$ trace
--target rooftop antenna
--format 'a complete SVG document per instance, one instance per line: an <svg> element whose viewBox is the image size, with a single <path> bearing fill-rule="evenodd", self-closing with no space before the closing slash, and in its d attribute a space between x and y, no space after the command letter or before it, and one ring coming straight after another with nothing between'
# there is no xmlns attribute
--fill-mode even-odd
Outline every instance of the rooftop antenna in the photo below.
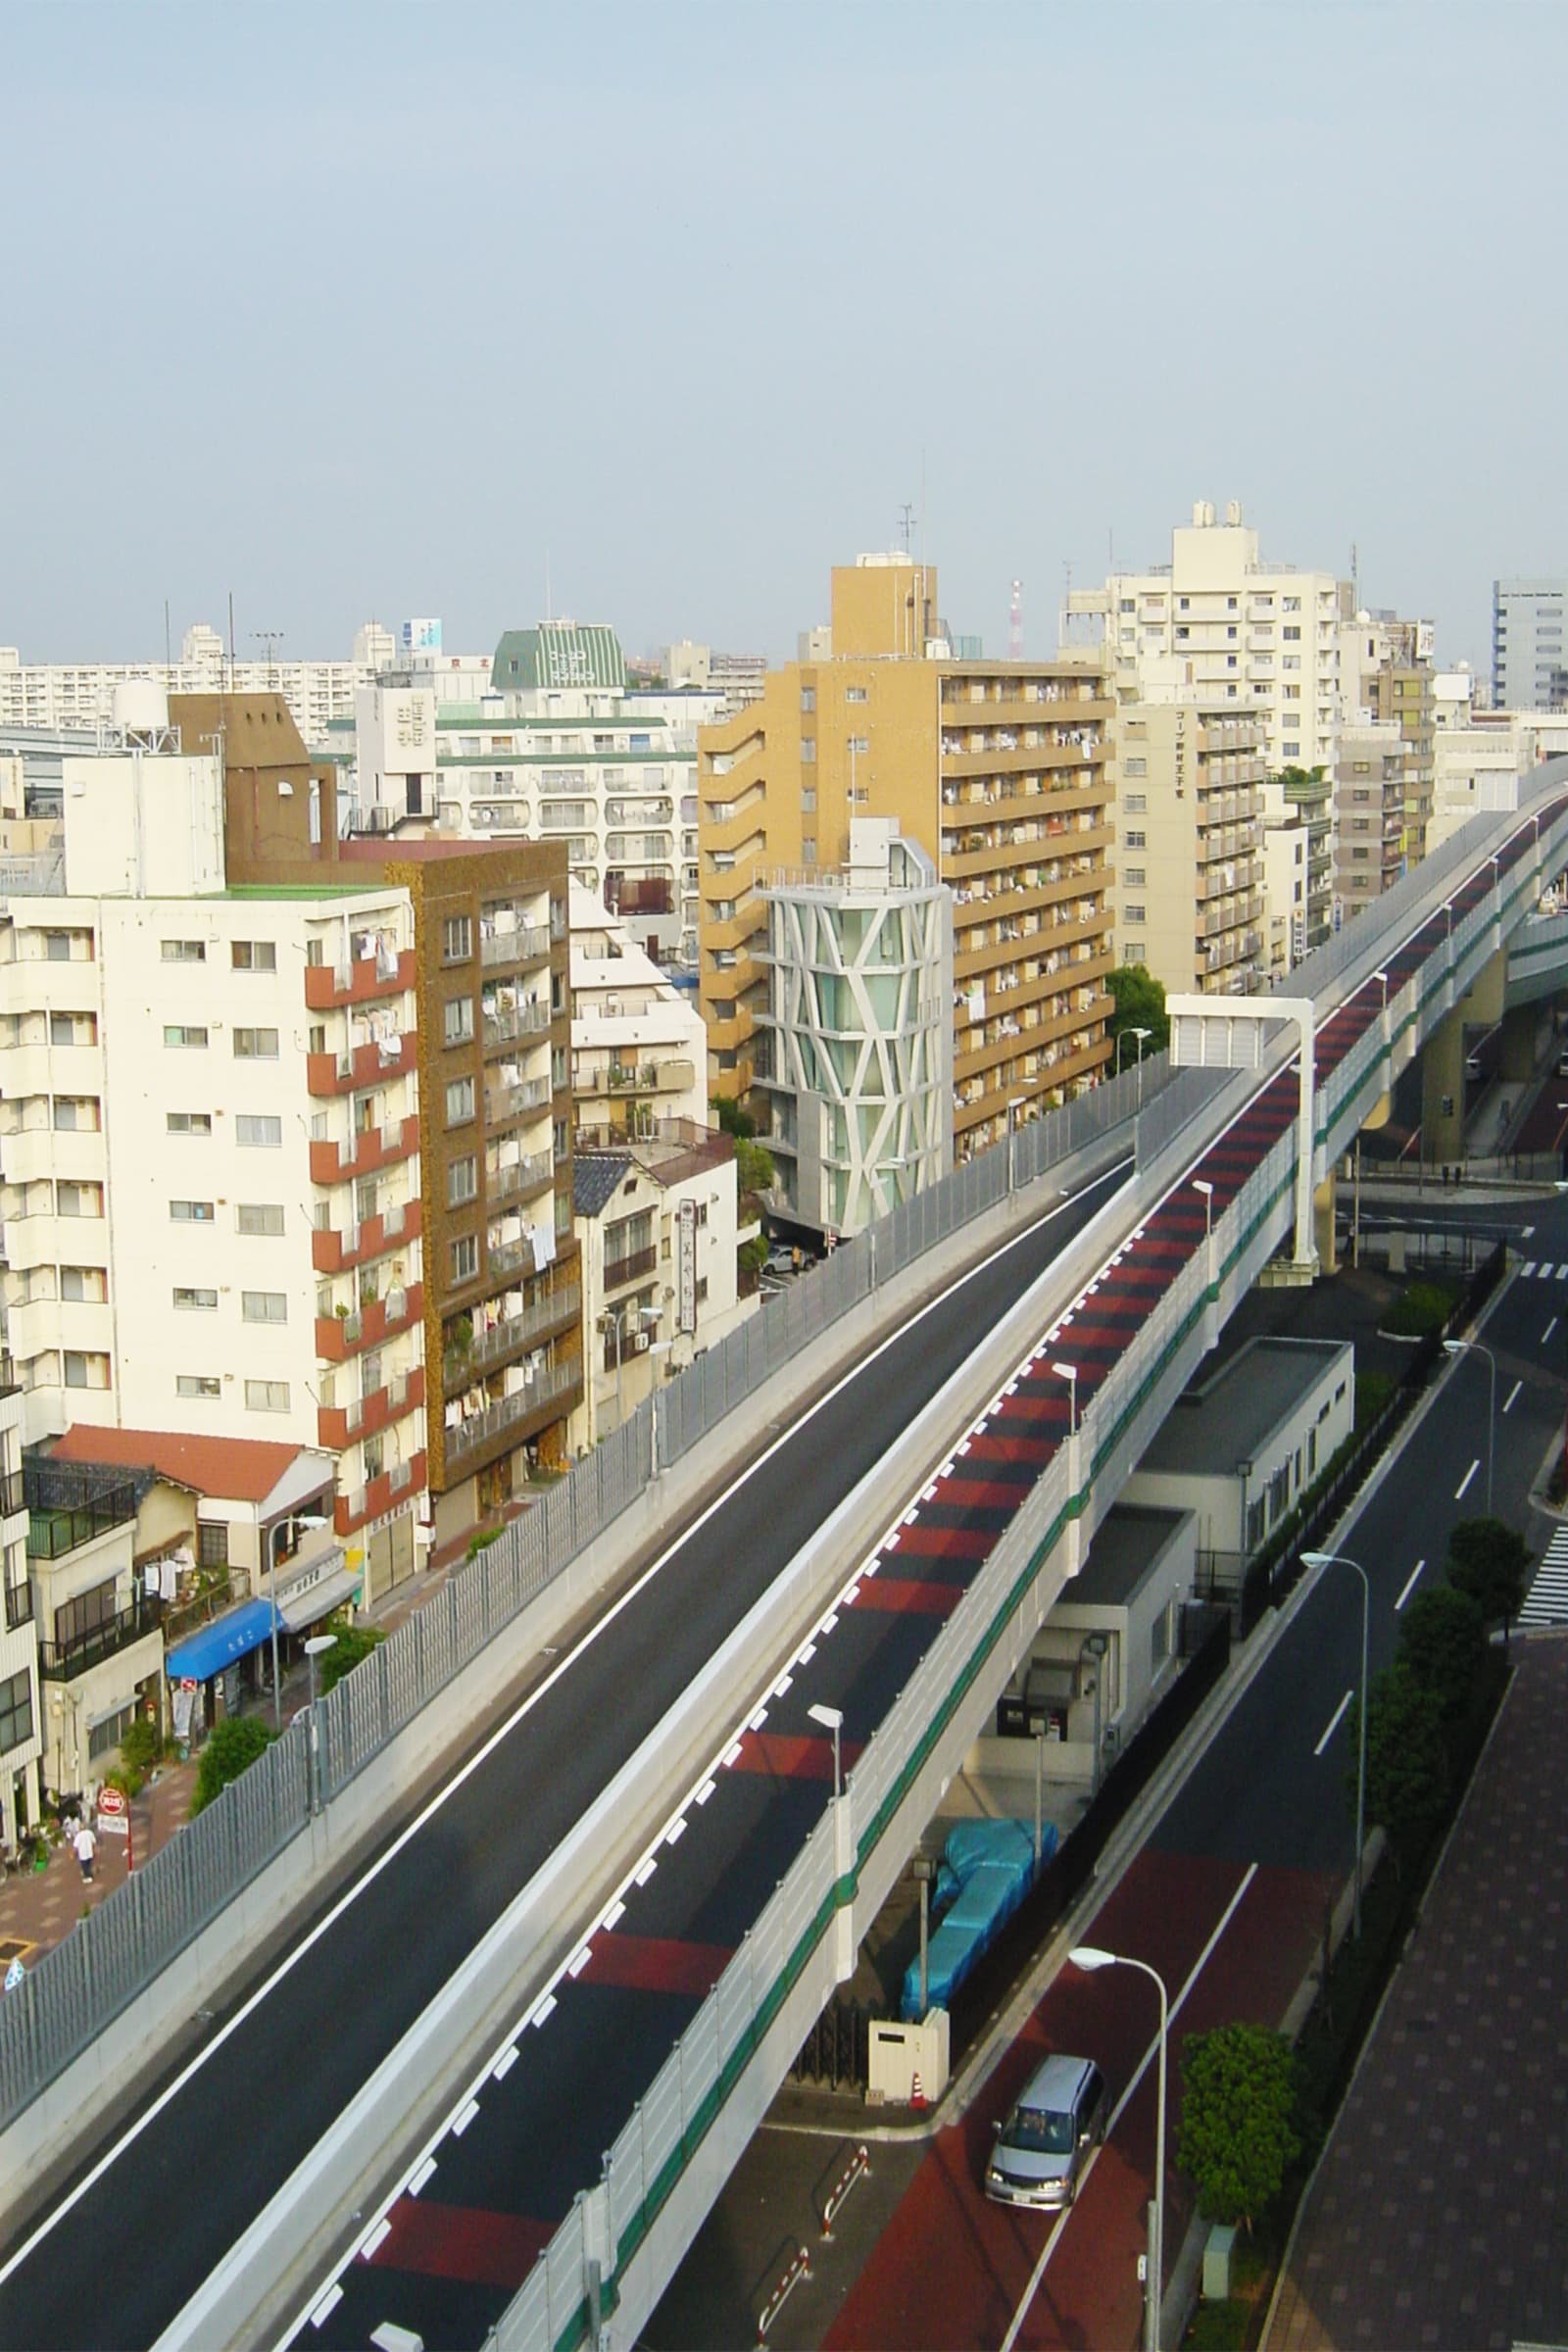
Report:
<svg viewBox="0 0 1568 2352"><path fill-rule="evenodd" d="M1072 565L1069 559L1063 565L1064 584L1058 634L1058 648L1064 650L1069 642L1070 618L1070 601L1072 589Z"/></svg>
<svg viewBox="0 0 1568 2352"><path fill-rule="evenodd" d="M251 631L252 639L267 648L267 655L269 688L275 688L277 683L276 670L276 646L283 641L285 632L268 629Z"/></svg>
<svg viewBox="0 0 1568 2352"><path fill-rule="evenodd" d="M915 510L911 502L904 502L900 510L901 520L900 527L906 554L911 553L912 526Z"/></svg>
<svg viewBox="0 0 1568 2352"><path fill-rule="evenodd" d="M1022 604L1022 581L1015 577L1011 583L1009 614L1008 660L1020 662L1024 658L1023 614Z"/></svg>
<svg viewBox="0 0 1568 2352"><path fill-rule="evenodd" d="M1360 609L1358 562L1358 548L1356 543L1352 542L1350 548L1350 570L1352 590L1352 606L1357 612Z"/></svg>

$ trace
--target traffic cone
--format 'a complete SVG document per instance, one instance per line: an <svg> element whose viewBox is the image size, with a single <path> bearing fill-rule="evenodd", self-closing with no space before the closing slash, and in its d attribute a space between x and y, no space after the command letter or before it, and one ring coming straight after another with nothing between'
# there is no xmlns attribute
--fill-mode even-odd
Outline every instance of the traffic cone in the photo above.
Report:
<svg viewBox="0 0 1568 2352"><path fill-rule="evenodd" d="M913 2075L908 2103L912 2111L923 2112L928 2109L928 2102L923 2091L920 2071L916 2069Z"/></svg>

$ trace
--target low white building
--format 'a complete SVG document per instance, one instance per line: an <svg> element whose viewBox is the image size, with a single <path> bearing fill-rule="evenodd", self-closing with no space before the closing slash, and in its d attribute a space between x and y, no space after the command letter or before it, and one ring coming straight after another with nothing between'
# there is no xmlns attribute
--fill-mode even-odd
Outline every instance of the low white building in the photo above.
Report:
<svg viewBox="0 0 1568 2352"><path fill-rule="evenodd" d="M1193 1512L1197 1523L1200 1591L1234 1588L1250 1562L1354 1428L1354 1350L1349 1342L1255 1337L1179 1398L1122 1492L1126 1502Z"/></svg>

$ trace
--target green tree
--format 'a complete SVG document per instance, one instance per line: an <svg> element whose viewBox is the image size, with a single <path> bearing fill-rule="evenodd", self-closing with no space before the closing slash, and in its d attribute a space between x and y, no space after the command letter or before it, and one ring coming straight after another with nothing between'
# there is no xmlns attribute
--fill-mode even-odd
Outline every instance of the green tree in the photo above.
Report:
<svg viewBox="0 0 1568 2352"><path fill-rule="evenodd" d="M271 1743L275 1736L259 1716L229 1717L215 1726L202 1749L190 1810L192 1817L215 1799L220 1789L241 1776Z"/></svg>
<svg viewBox="0 0 1568 2352"><path fill-rule="evenodd" d="M741 1194L765 1194L774 1184L775 1171L771 1156L761 1145L747 1138L738 1138L736 1145L737 1181Z"/></svg>
<svg viewBox="0 0 1568 2352"><path fill-rule="evenodd" d="M1527 1590L1532 1557L1529 1545L1521 1534L1494 1516L1458 1522L1450 1534L1448 1545L1448 1581L1475 1598L1488 1625L1501 1621L1505 1630L1521 1606Z"/></svg>
<svg viewBox="0 0 1568 2352"><path fill-rule="evenodd" d="M1366 1819L1383 1827L1398 1858L1416 1854L1440 1818L1446 1798L1449 1775L1442 1702L1437 1692L1419 1680L1408 1664L1396 1663L1373 1680L1367 1718L1366 1762ZM1350 1725L1352 1761L1347 1777L1348 1799L1354 1806L1358 1715L1352 1706Z"/></svg>
<svg viewBox="0 0 1568 2352"><path fill-rule="evenodd" d="M385 1633L379 1629L349 1625L326 1628L335 1635L334 1646L318 1659L319 1690L322 1694L330 1690L386 1640Z"/></svg>
<svg viewBox="0 0 1568 2352"><path fill-rule="evenodd" d="M1107 1024L1107 1034L1113 1043L1123 1031L1137 1028L1148 1030L1151 1035L1137 1047L1140 1056L1157 1053L1168 1045L1169 1029L1163 985L1142 964L1117 967L1108 974L1107 985L1116 1005ZM1131 1057L1124 1052L1123 1060Z"/></svg>
<svg viewBox="0 0 1568 2352"><path fill-rule="evenodd" d="M1296 2057L1284 2035L1241 2021L1186 2039L1181 2060L1183 2098L1176 2163L1195 2180L1200 2211L1214 2223L1250 2227L1280 2193L1289 2168L1301 2150L1293 2123L1298 2093Z"/></svg>
<svg viewBox="0 0 1568 2352"><path fill-rule="evenodd" d="M1402 1620L1397 1648L1397 1662L1408 1667L1418 1681L1437 1695L1446 1726L1465 1714L1487 1658L1485 1625L1481 1607L1471 1594L1448 1583L1435 1587L1415 1600Z"/></svg>
<svg viewBox="0 0 1568 2352"><path fill-rule="evenodd" d="M737 1098L720 1095L713 1098L712 1105L720 1130L739 1139L752 1139L756 1133L756 1120L744 1109Z"/></svg>

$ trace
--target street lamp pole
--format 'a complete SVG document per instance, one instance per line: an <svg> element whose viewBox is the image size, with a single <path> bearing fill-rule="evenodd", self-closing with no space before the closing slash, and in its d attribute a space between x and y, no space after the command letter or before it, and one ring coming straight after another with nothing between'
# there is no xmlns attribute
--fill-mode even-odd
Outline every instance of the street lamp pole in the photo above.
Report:
<svg viewBox="0 0 1568 2352"><path fill-rule="evenodd" d="M281 1699L277 1605L276 1600L276 1569L281 1547L279 1539L286 1537L290 1522L286 1518L273 1523L269 1544L269 1595L270 1619L270 1635L274 1727L274 1732L281 1733Z"/></svg>
<svg viewBox="0 0 1568 2352"><path fill-rule="evenodd" d="M1212 1205L1213 1186L1210 1181L1201 1179L1193 1179L1193 1189L1203 1198L1205 1210L1205 1243L1212 1239Z"/></svg>
<svg viewBox="0 0 1568 2352"><path fill-rule="evenodd" d="M1078 1428L1076 1394L1078 1377L1078 1367L1064 1362L1054 1362L1051 1367L1054 1374L1067 1382L1069 1391L1070 1436L1076 1437Z"/></svg>
<svg viewBox="0 0 1568 2352"><path fill-rule="evenodd" d="M1141 1960L1090 1946L1079 1946L1068 1952L1070 1962L1087 1973L1117 1966L1129 1967L1145 1975L1155 1984L1159 1997L1159 2022L1154 2189L1146 2280L1144 2340L1145 2352L1159 2352L1160 2300L1163 2267L1164 2167L1166 2130L1169 2001L1165 1981L1158 1971Z"/></svg>
<svg viewBox="0 0 1568 2352"><path fill-rule="evenodd" d="M656 1366L651 1369L650 1402L651 1444L651 1474L653 1481L657 1481L660 1471L658 1432L658 1379ZM674 1342L654 1342L647 1351L652 1359L671 1350Z"/></svg>
<svg viewBox="0 0 1568 2352"><path fill-rule="evenodd" d="M1360 1581L1362 1592L1360 1681L1358 1703L1358 1738L1352 1922L1354 1936L1359 1942L1361 1932L1363 1880L1363 1854L1365 1838L1366 1751L1369 1682L1369 1633L1370 1592L1369 1579L1360 1564L1345 1555L1308 1551L1301 1555L1305 1564L1313 1568L1338 1563L1352 1569Z"/></svg>
<svg viewBox="0 0 1568 2352"><path fill-rule="evenodd" d="M1012 1097L1006 1102L1007 1193L1010 1199L1016 1189L1015 1151L1016 1114L1024 1105L1026 1098Z"/></svg>
<svg viewBox="0 0 1568 2352"><path fill-rule="evenodd" d="M808 1707L808 1718L831 1732L833 1746L833 1776L835 1800L842 1792L841 1754L841 1736L844 1719L843 1710L821 1703Z"/></svg>
<svg viewBox="0 0 1568 2352"><path fill-rule="evenodd" d="M309 1751L310 1773L310 1808L313 1813L320 1809L319 1722L318 1711L318 1658L336 1645L336 1634L312 1636L304 1644L310 1667Z"/></svg>
<svg viewBox="0 0 1568 2352"><path fill-rule="evenodd" d="M1494 1475L1496 1412L1496 1371L1495 1358L1491 1348L1476 1340L1445 1340L1445 1351L1451 1355L1459 1355L1469 1351L1479 1352L1486 1357L1489 1365L1489 1415L1487 1472L1487 1516L1492 1517L1494 1508Z"/></svg>

